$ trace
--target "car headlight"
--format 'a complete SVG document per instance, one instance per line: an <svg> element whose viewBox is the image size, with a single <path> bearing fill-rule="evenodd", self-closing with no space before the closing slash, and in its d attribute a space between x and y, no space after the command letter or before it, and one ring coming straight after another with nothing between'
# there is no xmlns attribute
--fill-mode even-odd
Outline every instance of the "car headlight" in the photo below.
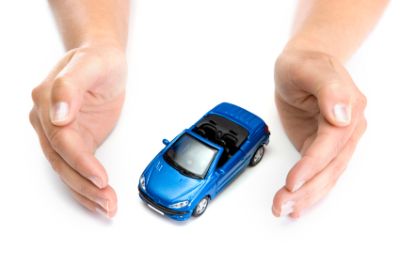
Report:
<svg viewBox="0 0 400 265"><path fill-rule="evenodd" d="M140 181L140 185L143 190L146 190L145 179L145 177L143 176L141 176Z"/></svg>
<svg viewBox="0 0 400 265"><path fill-rule="evenodd" d="M189 203L189 201L187 200L185 201L180 202L170 205L169 204L169 208L175 208L175 209L184 207L188 205Z"/></svg>

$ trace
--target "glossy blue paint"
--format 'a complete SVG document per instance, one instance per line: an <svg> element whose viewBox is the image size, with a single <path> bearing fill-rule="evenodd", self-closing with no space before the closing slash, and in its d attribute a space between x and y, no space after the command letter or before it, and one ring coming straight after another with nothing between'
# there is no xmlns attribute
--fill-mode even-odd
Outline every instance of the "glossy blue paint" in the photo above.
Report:
<svg viewBox="0 0 400 265"><path fill-rule="evenodd" d="M145 169L139 181L139 194L143 201L159 212L173 219L182 221L190 218L193 214L197 215L196 208L202 199L206 197L212 199L221 191L241 172L251 163L258 149L269 143L270 131L262 119L246 110L230 103L221 103L207 113L191 127L185 130L170 142L162 141L166 145ZM206 169L203 175L195 173L197 168ZM192 156L198 152L201 157Z"/></svg>

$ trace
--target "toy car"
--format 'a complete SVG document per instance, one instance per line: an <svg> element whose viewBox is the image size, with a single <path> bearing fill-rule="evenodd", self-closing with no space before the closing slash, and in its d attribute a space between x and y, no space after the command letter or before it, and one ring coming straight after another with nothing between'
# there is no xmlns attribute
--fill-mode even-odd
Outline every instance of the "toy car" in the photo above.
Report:
<svg viewBox="0 0 400 265"><path fill-rule="evenodd" d="M138 186L140 198L151 208L161 214L177 220L186 220L192 216L199 216L204 213L210 201L240 173L249 165L253 166L259 163L264 154L264 146L269 143L270 130L262 119L244 109L229 103L221 103L204 115L201 119L188 129L185 130L170 142L164 138L165 148L153 159L141 175Z"/></svg>

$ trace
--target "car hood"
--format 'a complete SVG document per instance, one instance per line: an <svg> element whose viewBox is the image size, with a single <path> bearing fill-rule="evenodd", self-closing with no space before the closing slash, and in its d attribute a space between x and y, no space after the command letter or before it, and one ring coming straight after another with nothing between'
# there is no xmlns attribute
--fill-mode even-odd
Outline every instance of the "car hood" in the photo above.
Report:
<svg viewBox="0 0 400 265"><path fill-rule="evenodd" d="M156 197L166 203L174 203L181 200L188 200L189 194L201 185L205 181L201 179L196 179L183 175L165 161L162 156L158 156L151 164L149 168L145 171L146 183L146 189L148 193Z"/></svg>

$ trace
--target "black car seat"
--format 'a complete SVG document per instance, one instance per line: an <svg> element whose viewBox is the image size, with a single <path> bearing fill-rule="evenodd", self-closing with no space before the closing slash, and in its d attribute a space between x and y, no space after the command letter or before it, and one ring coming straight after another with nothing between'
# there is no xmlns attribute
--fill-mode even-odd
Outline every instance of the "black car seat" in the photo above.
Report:
<svg viewBox="0 0 400 265"><path fill-rule="evenodd" d="M216 137L217 132L216 127L210 124L203 124L199 129L200 134L205 134L201 136L203 136L211 141L214 141Z"/></svg>
<svg viewBox="0 0 400 265"><path fill-rule="evenodd" d="M227 148L229 151L229 155L231 156L236 152L238 148L237 147L237 141L238 141L236 137L228 133L223 136L222 139L225 143Z"/></svg>

